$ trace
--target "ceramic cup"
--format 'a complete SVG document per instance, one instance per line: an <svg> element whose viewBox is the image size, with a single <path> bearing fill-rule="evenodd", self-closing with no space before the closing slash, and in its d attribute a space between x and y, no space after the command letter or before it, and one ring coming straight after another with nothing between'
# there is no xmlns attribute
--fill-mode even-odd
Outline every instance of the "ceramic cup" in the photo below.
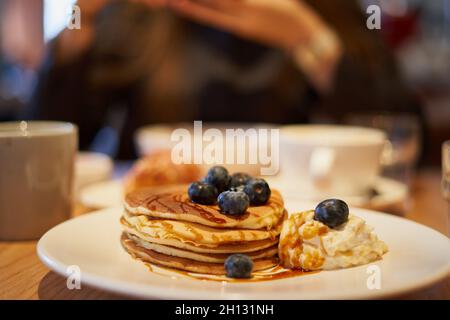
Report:
<svg viewBox="0 0 450 320"><path fill-rule="evenodd" d="M192 157L196 151L194 144L201 147L197 150L204 154L206 148L211 144L211 139L206 138L207 132L222 135L223 139L222 151L224 157L220 160L216 159L210 162L202 161L201 168L205 174L212 165L220 165L226 167L230 173L239 172L245 172L254 176L258 176L262 174L262 167L276 166L279 163L273 164L271 159L270 163L262 163L260 147L267 147L270 152L271 146L270 136L259 135L259 130L267 130L267 132L275 128L273 125L261 123L257 124L245 123L224 123L206 122L201 124L201 128L197 133L194 127L194 123L182 123L167 125L152 125L143 127L138 130L135 137L137 148L141 156L163 149L173 150L176 144L171 138L175 130L180 129L186 129L192 137ZM233 139L227 139L227 130L237 130ZM233 161L225 161L229 154ZM252 161L250 161L250 155L254 156ZM245 144L242 149L240 143ZM240 156L242 161L237 161ZM202 140L199 144L198 138ZM231 144L229 140L233 140Z"/></svg>
<svg viewBox="0 0 450 320"><path fill-rule="evenodd" d="M282 179L288 179L291 183L295 182L300 196L315 197L363 196L371 188L380 170L380 159L386 139L385 134L379 130L360 127L325 125L295 125L282 127L280 133L280 157L281 171L280 175Z"/></svg>
<svg viewBox="0 0 450 320"><path fill-rule="evenodd" d="M19 240L36 239L43 235L48 229L70 217L72 209L72 192L73 186L74 164L77 148L77 128L73 124L61 122L40 121L20 122L0 122L0 240Z"/></svg>

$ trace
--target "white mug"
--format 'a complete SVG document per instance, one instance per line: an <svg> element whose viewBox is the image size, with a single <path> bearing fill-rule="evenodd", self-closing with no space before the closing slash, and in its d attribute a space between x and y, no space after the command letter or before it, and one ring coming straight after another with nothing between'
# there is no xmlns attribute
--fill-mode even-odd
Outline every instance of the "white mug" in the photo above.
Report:
<svg viewBox="0 0 450 320"><path fill-rule="evenodd" d="M74 167L77 145L77 127L69 123L44 121L8 122L0 123L0 240L25 240L38 238L50 228L71 217Z"/></svg>
<svg viewBox="0 0 450 320"><path fill-rule="evenodd" d="M307 198L324 197L361 196L367 193L368 189L372 187L380 169L380 159L386 139L385 135L382 131L368 128L331 125L293 125L282 127L280 133L280 155L281 171L280 175L282 179L288 179L291 185L295 182L297 193Z"/></svg>

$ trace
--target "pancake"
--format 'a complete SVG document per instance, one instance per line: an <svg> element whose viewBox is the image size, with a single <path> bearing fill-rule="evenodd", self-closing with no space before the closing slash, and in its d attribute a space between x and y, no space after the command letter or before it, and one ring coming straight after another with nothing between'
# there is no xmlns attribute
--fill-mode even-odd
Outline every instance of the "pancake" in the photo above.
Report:
<svg viewBox="0 0 450 320"><path fill-rule="evenodd" d="M219 229L195 223L172 220L152 219L145 215L136 216L125 213L121 220L123 225L133 228L139 232L152 238L171 239L194 245L215 246L226 244L230 244L238 242L242 242L271 239L275 240L281 231L281 221L270 230L238 229Z"/></svg>
<svg viewBox="0 0 450 320"><path fill-rule="evenodd" d="M124 179L124 184L125 194L141 188L160 186L166 186L175 184L188 183L199 180L202 174L201 166L193 164L175 164L171 159L171 150L158 150L146 155L135 162L133 166Z"/></svg>
<svg viewBox="0 0 450 320"><path fill-rule="evenodd" d="M280 193L276 190L272 190L271 197L266 205L258 206L250 206L244 215L237 217L228 216L221 213L217 205L201 205L191 202L187 194L187 188L184 184L165 192L158 192L153 189L141 189L127 194L125 198L125 208L128 213L134 215L145 215L156 218L192 222L207 226L218 228L261 229L265 229L269 230L278 224L284 213L284 203Z"/></svg>
<svg viewBox="0 0 450 320"><path fill-rule="evenodd" d="M163 254L170 256L179 257L202 262L219 263L224 263L230 254L204 253L199 253L181 249L174 247L152 243L141 239L133 235L127 234L128 238L135 242L135 244L141 247ZM246 254L254 260L257 259L275 257L278 253L278 245L274 245L270 247L265 249L264 249L248 253Z"/></svg>
<svg viewBox="0 0 450 320"><path fill-rule="evenodd" d="M124 233L121 238L121 242L124 248L128 253L142 261L158 265L195 273L219 275L224 275L225 271L223 263L215 263L195 261L190 259L166 255L140 246L132 240L128 238L126 234ZM253 260L254 266L253 270L256 271L267 269L278 264L278 260L275 256L270 258L264 258Z"/></svg>
<svg viewBox="0 0 450 320"><path fill-rule="evenodd" d="M243 253L255 251L267 248L278 243L278 237L275 239L268 239L242 242L238 242L227 244L219 244L221 245L214 244L204 245L196 243L194 244L191 243L169 238L159 238L150 236L135 229L122 218L121 221L124 231L139 238L148 242L171 246L195 252L206 253Z"/></svg>

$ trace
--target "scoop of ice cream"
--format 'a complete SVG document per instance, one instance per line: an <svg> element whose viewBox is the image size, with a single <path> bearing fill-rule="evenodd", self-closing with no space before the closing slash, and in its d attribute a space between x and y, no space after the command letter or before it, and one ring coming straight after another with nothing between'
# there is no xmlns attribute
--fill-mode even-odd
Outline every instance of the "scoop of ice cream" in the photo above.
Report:
<svg viewBox="0 0 450 320"><path fill-rule="evenodd" d="M368 226L364 220L351 214L349 216L348 221L336 228L330 228L318 221L314 220L314 211L306 211L293 214L284 222L280 236L279 247L279 256L282 265L288 268L300 268L304 270L317 270L322 269L326 270L350 267L369 263L379 259L388 251L387 245L376 236L372 227Z"/></svg>

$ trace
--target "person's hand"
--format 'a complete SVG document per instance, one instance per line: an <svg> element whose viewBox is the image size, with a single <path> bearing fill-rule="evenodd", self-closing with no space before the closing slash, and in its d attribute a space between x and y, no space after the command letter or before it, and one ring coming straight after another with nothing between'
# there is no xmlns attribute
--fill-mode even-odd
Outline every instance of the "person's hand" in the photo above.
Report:
<svg viewBox="0 0 450 320"><path fill-rule="evenodd" d="M291 54L295 61L316 89L324 93L331 89L336 68L342 54L342 46L333 29L328 26L315 11L301 0L133 0L145 3L152 7L168 6L175 12L192 20L224 30L245 38L262 43L266 45L281 49Z"/></svg>
<svg viewBox="0 0 450 320"><path fill-rule="evenodd" d="M326 28L326 26L315 12L310 8L300 1L296 0L167 0L169 6L175 11L182 15L199 22L214 26L252 40L258 41L270 46L280 48L286 50L290 50L300 43L305 42L316 32Z"/></svg>
<svg viewBox="0 0 450 320"><path fill-rule="evenodd" d="M316 89L321 92L328 92L332 87L335 70L342 53L341 43L335 34L314 10L300 0L165 0L174 11L193 20L222 29L248 39L260 42L267 45L281 49L292 55L295 61Z"/></svg>
<svg viewBox="0 0 450 320"><path fill-rule="evenodd" d="M169 0L129 0L129 1L138 3L142 3L147 5L152 8L157 8L164 7L168 5Z"/></svg>

